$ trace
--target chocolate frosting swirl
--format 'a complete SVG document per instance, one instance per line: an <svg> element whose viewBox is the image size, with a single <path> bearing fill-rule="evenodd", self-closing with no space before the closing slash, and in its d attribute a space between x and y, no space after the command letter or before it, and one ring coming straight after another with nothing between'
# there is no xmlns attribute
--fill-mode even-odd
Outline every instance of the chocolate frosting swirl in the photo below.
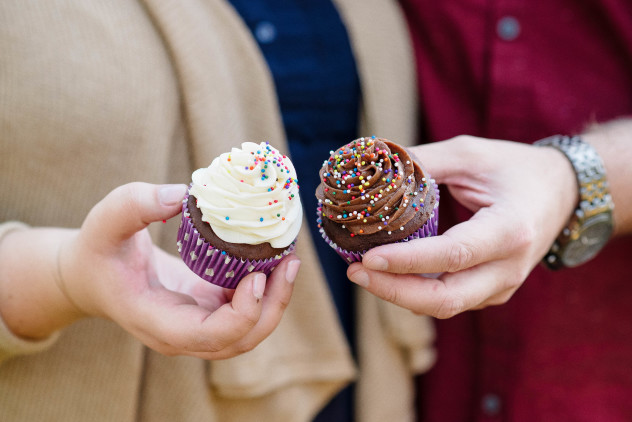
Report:
<svg viewBox="0 0 632 422"><path fill-rule="evenodd" d="M331 239L347 249L367 249L381 244L395 241L407 236L418 229L429 217L433 210L435 201L434 188L420 163L416 162L404 148L383 138L367 137L357 139L333 152L320 170L321 182L316 191L322 217L322 225ZM359 237L352 241L341 239L341 234L346 232L346 238ZM364 240L360 248L356 247L359 239Z"/></svg>

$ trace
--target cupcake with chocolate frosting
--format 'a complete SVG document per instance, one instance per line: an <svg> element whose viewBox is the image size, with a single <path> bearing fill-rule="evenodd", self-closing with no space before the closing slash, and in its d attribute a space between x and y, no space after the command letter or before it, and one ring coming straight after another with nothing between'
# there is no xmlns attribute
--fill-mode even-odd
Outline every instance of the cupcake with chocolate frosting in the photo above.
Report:
<svg viewBox="0 0 632 422"><path fill-rule="evenodd" d="M426 171L420 161L404 148L388 140L374 136L357 139L331 153L329 159L324 162L320 172L321 182L316 191L319 204L317 212L320 230L323 237L347 262L361 261L363 254L370 249L380 245L436 235L438 226L439 189L435 182Z"/></svg>
<svg viewBox="0 0 632 422"><path fill-rule="evenodd" d="M302 222L302 208L298 193L299 188L295 170L289 158L267 143L244 142L241 146L221 155L213 160L209 167L196 170L192 175L192 183L183 204L182 221L178 234L178 250L188 267L202 278L223 287L234 288L243 277L254 271L261 271L268 275L282 258L292 251Z"/></svg>

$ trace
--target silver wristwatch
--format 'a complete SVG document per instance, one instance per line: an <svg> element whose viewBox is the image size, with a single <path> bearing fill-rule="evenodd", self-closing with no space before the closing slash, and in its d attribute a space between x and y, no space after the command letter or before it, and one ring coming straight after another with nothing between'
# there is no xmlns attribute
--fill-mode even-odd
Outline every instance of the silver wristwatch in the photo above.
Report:
<svg viewBox="0 0 632 422"><path fill-rule="evenodd" d="M614 206L610 193L603 161L592 146L585 142L578 136L570 136L557 135L537 141L534 145L541 146L550 146L563 152L570 161L575 171L579 187L580 201L568 224L559 235L542 261L550 268L555 270L567 267L574 267L582 264L592 259L605 245L613 233L613 224L612 211Z"/></svg>

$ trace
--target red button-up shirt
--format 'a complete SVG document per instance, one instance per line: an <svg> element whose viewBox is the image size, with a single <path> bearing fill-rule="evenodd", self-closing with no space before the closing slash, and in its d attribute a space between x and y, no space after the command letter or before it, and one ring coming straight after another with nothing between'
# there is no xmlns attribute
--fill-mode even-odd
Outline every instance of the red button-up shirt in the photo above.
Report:
<svg viewBox="0 0 632 422"><path fill-rule="evenodd" d="M580 133L586 124L632 114L632 0L439 0L402 0L412 31L417 59L424 137L421 142L436 141L462 134L529 142L554 134ZM632 421L632 236L614 239L594 260L578 268L552 272L538 266L507 304L467 313L437 323L438 362L433 370L420 381L420 412L424 421ZM442 194L440 219L444 227L469 216Z"/></svg>

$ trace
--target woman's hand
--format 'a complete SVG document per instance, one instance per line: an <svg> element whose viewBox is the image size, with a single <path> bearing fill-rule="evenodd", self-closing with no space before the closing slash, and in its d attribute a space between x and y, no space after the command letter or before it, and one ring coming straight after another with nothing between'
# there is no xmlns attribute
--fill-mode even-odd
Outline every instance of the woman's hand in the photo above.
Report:
<svg viewBox="0 0 632 422"><path fill-rule="evenodd" d="M505 303L519 287L534 267L544 256L572 213L578 199L576 181L572 167L562 153L551 148L543 148L512 142L462 136L449 140L412 148L438 183L446 185L454 198L474 213L472 218L449 229L443 235L401 243L391 244L372 249L365 254L362 263L352 264L348 270L349 278L377 296L418 313L447 318L467 310Z"/></svg>
<svg viewBox="0 0 632 422"><path fill-rule="evenodd" d="M48 296L58 302L48 309L55 314L51 319L61 321L53 327L34 324L31 331L17 323L15 333L28 337L36 337L85 316L95 316L111 319L151 348L168 355L187 355L210 359L228 358L252 349L271 333L278 324L289 301L300 262L295 255L288 255L268 278L262 273L253 273L244 278L235 290L227 290L204 281L188 269L181 259L167 254L152 243L146 227L151 223L165 220L178 215L186 189L186 185L171 185L159 186L141 183L133 183L116 188L91 210L80 230L66 231L52 230L50 245L57 245L58 254L55 258L57 270L44 272L53 275L58 292ZM15 319L2 313L8 325ZM47 315L39 315L40 322Z"/></svg>

